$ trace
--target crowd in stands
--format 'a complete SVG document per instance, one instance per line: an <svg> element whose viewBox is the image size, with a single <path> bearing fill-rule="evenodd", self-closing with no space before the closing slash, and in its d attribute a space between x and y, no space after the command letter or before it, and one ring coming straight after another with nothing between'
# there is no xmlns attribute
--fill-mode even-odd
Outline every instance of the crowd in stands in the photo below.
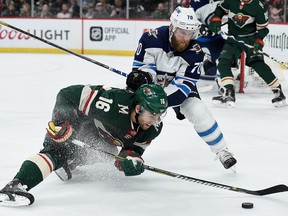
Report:
<svg viewBox="0 0 288 216"><path fill-rule="evenodd" d="M287 21L287 19L284 19L284 5L283 0L266 0L266 2L265 2L268 7L269 17L269 21L272 22L280 22ZM287 2L288 4L288 1Z"/></svg>
<svg viewBox="0 0 288 216"><path fill-rule="evenodd" d="M35 1L27 0L0 0L0 17L27 17L50 18L81 18L79 17L88 18L142 18L169 19L170 9L170 0L135 0L129 1L129 12L126 11L126 0L33 0ZM30 5L33 1L34 5Z"/></svg>
<svg viewBox="0 0 288 216"><path fill-rule="evenodd" d="M27 17L50 18L81 18L79 17L88 18L126 18L153 19L169 19L171 13L177 5L189 7L189 0L129 0L129 8L127 12L126 7L126 0L33 0L35 1L27 0L0 0L0 16L5 17ZM285 13L283 0L263 0L269 9L269 22L287 22L288 17L283 17L288 13ZM34 5L30 5L33 1Z"/></svg>

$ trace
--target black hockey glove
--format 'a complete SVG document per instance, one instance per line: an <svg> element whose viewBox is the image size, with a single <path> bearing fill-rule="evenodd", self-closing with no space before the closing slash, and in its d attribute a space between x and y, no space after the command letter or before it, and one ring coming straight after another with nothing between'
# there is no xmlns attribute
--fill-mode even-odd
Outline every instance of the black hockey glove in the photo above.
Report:
<svg viewBox="0 0 288 216"><path fill-rule="evenodd" d="M123 171L126 177L127 176L132 176L139 175L144 172L144 167L143 165L144 161L140 155L135 152L131 150L122 150L118 155L126 159L122 160L117 160L115 161L115 165L118 169L119 171Z"/></svg>
<svg viewBox="0 0 288 216"><path fill-rule="evenodd" d="M133 90L134 91L136 91L141 85L146 84L152 84L152 77L150 73L141 71L139 70L135 70L137 71L133 71L127 76L126 83L127 87Z"/></svg>
<svg viewBox="0 0 288 216"><path fill-rule="evenodd" d="M199 29L200 35L200 36L211 37L215 35L216 34L211 31L209 29L206 25L202 24L201 24Z"/></svg>

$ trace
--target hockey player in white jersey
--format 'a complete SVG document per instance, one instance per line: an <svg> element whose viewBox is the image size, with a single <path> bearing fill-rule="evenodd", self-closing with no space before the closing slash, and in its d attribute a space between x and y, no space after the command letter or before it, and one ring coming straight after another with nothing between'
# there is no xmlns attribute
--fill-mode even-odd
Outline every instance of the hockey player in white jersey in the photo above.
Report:
<svg viewBox="0 0 288 216"><path fill-rule="evenodd" d="M228 169L235 165L237 161L229 151L226 143L217 122L212 115L204 103L200 98L196 84L199 79L204 55L200 47L195 40L199 33L199 22L192 8L185 8L180 6L175 9L170 18L171 22L170 26L163 26L147 32L143 34L139 41L138 47L135 53L132 72L128 76L126 82L128 88L135 90L144 83L149 83L153 82L162 86L165 90L168 96L168 105L174 109L177 115L177 118L181 120L187 118L193 125L195 130L217 156L225 168Z"/></svg>

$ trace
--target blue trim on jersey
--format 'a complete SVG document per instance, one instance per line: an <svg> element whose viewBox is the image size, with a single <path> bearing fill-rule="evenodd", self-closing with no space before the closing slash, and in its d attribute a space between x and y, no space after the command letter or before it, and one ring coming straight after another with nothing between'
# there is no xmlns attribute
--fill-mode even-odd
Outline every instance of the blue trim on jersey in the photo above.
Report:
<svg viewBox="0 0 288 216"><path fill-rule="evenodd" d="M133 61L133 65L132 66L133 68L137 68L141 67L145 65L148 65L138 61ZM149 68L156 72L156 68L157 70L156 65L156 64L148 64Z"/></svg>
<svg viewBox="0 0 288 216"><path fill-rule="evenodd" d="M138 61L133 61L133 67L137 67L137 68L142 66L146 64L143 63Z"/></svg>
<svg viewBox="0 0 288 216"><path fill-rule="evenodd" d="M200 42L212 42L218 39L222 38L222 36L218 34L219 35L216 35L212 37L207 37L203 36L196 39L198 40L195 41Z"/></svg>
<svg viewBox="0 0 288 216"><path fill-rule="evenodd" d="M198 79L190 79L183 77L176 76L175 79L176 80L180 80L181 79L185 81L192 82L190 83L196 84L198 81Z"/></svg>
<svg viewBox="0 0 288 216"><path fill-rule="evenodd" d="M185 85L181 84L176 84L174 80L172 80L170 84L177 86L177 88L181 89L186 95L186 98L188 96L191 91L192 90Z"/></svg>

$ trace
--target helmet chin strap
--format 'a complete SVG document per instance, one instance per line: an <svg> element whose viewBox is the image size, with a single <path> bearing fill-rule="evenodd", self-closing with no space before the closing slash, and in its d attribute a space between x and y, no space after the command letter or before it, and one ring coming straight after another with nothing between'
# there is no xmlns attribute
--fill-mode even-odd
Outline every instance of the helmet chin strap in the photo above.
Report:
<svg viewBox="0 0 288 216"><path fill-rule="evenodd" d="M171 24L170 23L169 32L169 40L171 44L173 44L171 42L173 41L171 39L174 34L175 30L176 32L177 27L176 27Z"/></svg>

